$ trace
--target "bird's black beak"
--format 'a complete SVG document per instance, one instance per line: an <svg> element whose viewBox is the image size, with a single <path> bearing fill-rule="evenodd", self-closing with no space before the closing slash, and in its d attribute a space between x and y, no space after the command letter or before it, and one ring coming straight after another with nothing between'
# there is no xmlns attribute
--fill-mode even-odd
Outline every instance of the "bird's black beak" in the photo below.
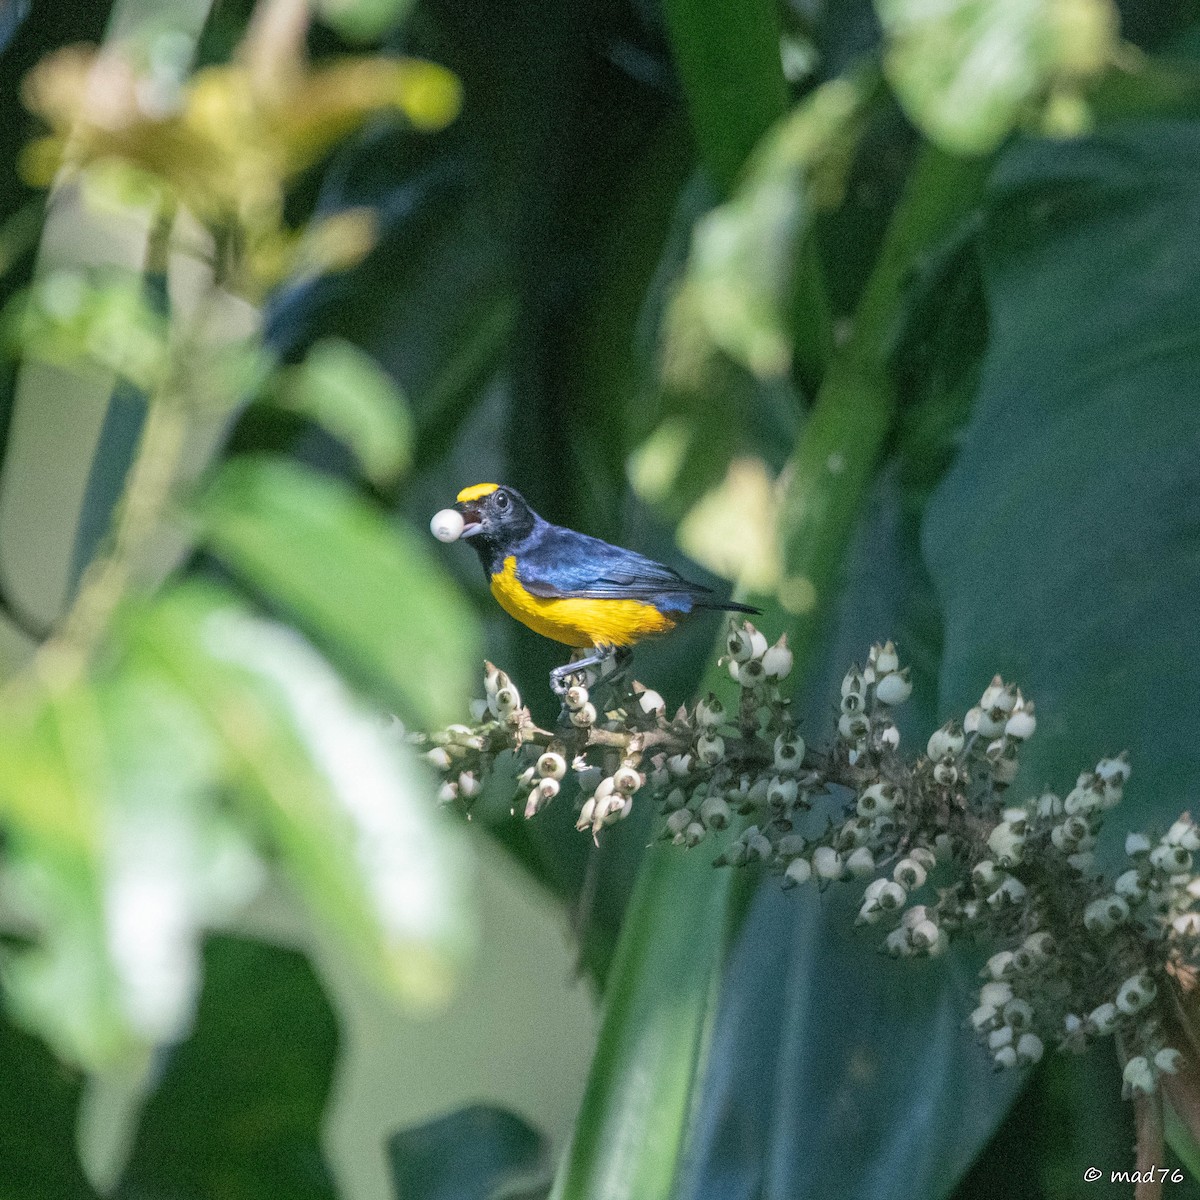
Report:
<svg viewBox="0 0 1200 1200"><path fill-rule="evenodd" d="M455 508L462 514L465 524L460 537L466 539L476 535L482 530L482 516L478 502L474 501L456 503Z"/></svg>

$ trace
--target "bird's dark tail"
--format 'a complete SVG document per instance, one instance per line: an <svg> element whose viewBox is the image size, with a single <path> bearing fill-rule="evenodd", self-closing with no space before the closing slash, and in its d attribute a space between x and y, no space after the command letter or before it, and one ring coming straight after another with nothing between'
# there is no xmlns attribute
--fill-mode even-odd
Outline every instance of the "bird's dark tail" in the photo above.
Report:
<svg viewBox="0 0 1200 1200"><path fill-rule="evenodd" d="M704 600L697 602L696 606L702 608L713 610L742 613L754 615L760 615L762 610L756 607L732 601L712 601Z"/></svg>

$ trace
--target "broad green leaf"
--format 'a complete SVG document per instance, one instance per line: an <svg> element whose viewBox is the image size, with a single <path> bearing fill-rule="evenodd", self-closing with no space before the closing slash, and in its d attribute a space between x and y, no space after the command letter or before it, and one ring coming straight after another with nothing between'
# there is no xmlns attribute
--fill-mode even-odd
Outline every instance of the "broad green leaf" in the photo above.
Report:
<svg viewBox="0 0 1200 1200"><path fill-rule="evenodd" d="M219 592L191 587L177 590L130 621L128 636L137 664L168 682L220 742L230 783L237 789L244 814L261 829L292 881L321 920L341 936L381 983L417 1006L441 1002L470 940L462 889L461 842L435 813L432 784L379 715L366 711L324 661L295 631L252 615Z"/></svg>
<svg viewBox="0 0 1200 1200"><path fill-rule="evenodd" d="M792 357L792 302L801 246L817 209L837 203L852 154L863 111L872 90L867 78L838 78L819 87L761 139L732 198L697 221L683 300L695 313L713 344L758 376L777 376L788 372Z"/></svg>
<svg viewBox="0 0 1200 1200"><path fill-rule="evenodd" d="M142 1113L130 1157L114 1194L120 1200L166 1197L181 1200L221 1197L225 1200L333 1200L337 1193L321 1149L322 1126L333 1082L339 1038L336 1018L309 963L296 951L231 936L215 936L206 943L203 957L204 981L191 1037L167 1051L159 1080Z"/></svg>
<svg viewBox="0 0 1200 1200"><path fill-rule="evenodd" d="M281 404L313 420L352 449L368 478L378 484L388 483L407 468L411 450L412 424L407 405L394 383L369 356L345 340L327 338L314 345L302 365L292 368L282 386Z"/></svg>
<svg viewBox="0 0 1200 1200"><path fill-rule="evenodd" d="M198 976L196 940L205 924L227 917L258 880L252 859L202 792L212 781L209 746L194 736L186 718L162 691L144 691L132 679L92 688L82 683L24 696L7 714L0 752L0 818L7 833L6 889L15 912L30 926L32 945L9 952L3 963L3 982L14 1012L68 1060L94 1067L183 1033L190 1020Z"/></svg>
<svg viewBox="0 0 1200 1200"><path fill-rule="evenodd" d="M1080 92L1085 83L1113 61L1117 47L1117 12L1112 0L938 0L874 0L885 35L884 70L910 117L926 135L952 153L977 154L992 151L1019 123L1038 116L1053 132L1078 133L1089 119Z"/></svg>
<svg viewBox="0 0 1200 1200"><path fill-rule="evenodd" d="M976 404L953 468L930 502L923 532L924 551L945 613L940 716L974 702L995 670L1019 684L1037 703L1038 731L1024 755L1017 797L1047 785L1062 790L1106 753L1128 749L1134 769L1122 805L1110 814L1099 851L1108 868L1120 861L1123 831L1163 825L1195 803L1200 787L1192 716L1200 706L1195 598L1200 588L1200 482L1194 449L1200 442L1200 363L1192 315L1200 300L1195 158L1200 142L1194 122L1132 121L1074 144L1023 142L1004 156L994 180L983 258L991 334ZM1108 1161L1111 1136L1096 1132L1087 1092L1056 1097L1051 1120L1084 1131L1077 1156Z"/></svg>
<svg viewBox="0 0 1200 1200"><path fill-rule="evenodd" d="M549 1149L544 1138L515 1114L499 1108L476 1105L392 1134L387 1143L396 1200L533 1200L545 1196L548 1187Z"/></svg>
<svg viewBox="0 0 1200 1200"><path fill-rule="evenodd" d="M703 158L719 189L728 191L760 136L786 111L787 92L780 52L780 26L777 6L767 0L750 0L749 4L727 0L667 0L665 10L675 61L683 80L695 136Z"/></svg>
<svg viewBox="0 0 1200 1200"><path fill-rule="evenodd" d="M391 702L429 727L462 719L480 664L475 617L425 545L426 540L399 523L391 523L344 485L277 459L237 459L224 466L198 502L203 537L218 557L289 615L340 664Z"/></svg>
<svg viewBox="0 0 1200 1200"><path fill-rule="evenodd" d="M688 1129L697 1072L708 1042L714 993L737 906L734 896L742 881L729 872L717 873L704 850L685 856L675 846L659 846L646 853L622 929L607 991L605 1018L574 1135L554 1184L550 1200L666 1200L673 1192Z"/></svg>
<svg viewBox="0 0 1200 1200"><path fill-rule="evenodd" d="M974 1004L977 964L969 948L957 947L946 957L917 963L881 957L878 933L854 928L862 885L835 885L823 895L808 887L784 892L776 875L760 883L723 975L712 1035L712 1052L703 1076L678 1200L789 1200L797 1196L836 1196L841 1200L927 1200L948 1194L990 1136L1022 1080L998 1075L962 1023ZM825 741L834 719L832 706L845 666L915 616L906 532L894 467L878 482L846 563L844 589L821 647L821 659L802 696L802 729L815 745ZM900 714L903 744L920 745L932 728L932 715L919 699L931 690L920 686Z"/></svg>

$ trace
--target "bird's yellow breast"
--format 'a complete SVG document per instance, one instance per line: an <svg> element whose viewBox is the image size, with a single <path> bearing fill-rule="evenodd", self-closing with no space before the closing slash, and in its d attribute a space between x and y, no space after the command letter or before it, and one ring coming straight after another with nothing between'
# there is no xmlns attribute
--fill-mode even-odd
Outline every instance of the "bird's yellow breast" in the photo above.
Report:
<svg viewBox="0 0 1200 1200"><path fill-rule="evenodd" d="M531 595L516 577L516 558L510 555L504 559L502 570L491 576L491 590L498 603L512 616L541 635L576 648L632 645L647 635L669 631L675 627L675 622L660 612L654 605L633 599L546 598Z"/></svg>

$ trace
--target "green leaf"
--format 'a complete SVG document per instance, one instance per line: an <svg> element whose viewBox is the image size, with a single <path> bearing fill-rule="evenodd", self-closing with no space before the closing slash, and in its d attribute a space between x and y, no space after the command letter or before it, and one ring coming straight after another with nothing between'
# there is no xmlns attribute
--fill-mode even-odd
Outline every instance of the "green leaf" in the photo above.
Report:
<svg viewBox="0 0 1200 1200"><path fill-rule="evenodd" d="M286 612L342 666L374 689L383 699L430 727L462 719L480 664L477 624L472 612L419 537L403 525L389 522L345 486L278 459L236 459L223 467L198 503L204 538L218 557Z"/></svg>
<svg viewBox="0 0 1200 1200"><path fill-rule="evenodd" d="M703 159L721 191L729 190L758 139L785 111L788 99L780 52L781 31L777 6L770 0L667 0L665 11L676 64L683 80L695 135Z"/></svg>
<svg viewBox="0 0 1200 1200"><path fill-rule="evenodd" d="M0 748L0 816L9 838L5 881L17 917L30 925L31 945L11 951L3 960L3 982L15 1015L44 1036L65 1060L95 1067L182 1033L190 1020L197 978L197 939L204 924L228 917L259 877L246 849L202 792L211 782L211 757L204 739L195 737L177 706L159 689L143 690L135 680L121 679L94 689L81 683L27 695L6 714Z"/></svg>
<svg viewBox="0 0 1200 1200"><path fill-rule="evenodd" d="M990 1135L1022 1082L1015 1076L995 1076L989 1059L963 1026L977 984L975 955L956 945L946 957L915 964L881 957L877 932L855 930L861 888L835 886L823 895L808 887L783 892L777 875L762 880L730 956L713 1020L712 1053L701 1080L684 1174L675 1193L678 1200L781 1200L786 1197L836 1195L842 1200L923 1200L948 1194ZM878 480L846 561L844 588L798 711L805 735L818 745L830 734L831 706L846 666L901 624L914 595L895 469ZM902 744L921 745L933 727L932 715L920 700L923 687L901 711Z"/></svg>
<svg viewBox="0 0 1200 1200"><path fill-rule="evenodd" d="M715 989L731 930L730 918L738 909L735 896L743 881L732 872L715 872L706 852L684 855L676 847L660 845L646 852L622 930L607 989L605 1018L573 1138L555 1182L550 1200L663 1200L672 1195L690 1119L696 1075L708 1041Z"/></svg>
<svg viewBox="0 0 1200 1200"><path fill-rule="evenodd" d="M412 1128L400 1130L388 1138L388 1152L396 1200L530 1200L544 1196L548 1187L549 1148L544 1138L515 1114L498 1108L476 1104Z"/></svg>
<svg viewBox="0 0 1200 1200"><path fill-rule="evenodd" d="M786 374L792 361L792 299L800 248L815 213L824 204L836 204L854 148L857 128L872 88L866 79L842 78L823 84L768 133L757 146L734 197L699 220L695 226L688 274L682 286L689 294L685 303L694 310L710 340L736 361L760 377Z"/></svg>
<svg viewBox="0 0 1200 1200"><path fill-rule="evenodd" d="M337 1193L321 1149L322 1128L333 1081L339 1039L335 1016L308 961L296 951L231 936L212 937L204 949L204 984L191 1037L169 1052L158 1085L143 1111L130 1157L114 1196L121 1200L170 1197L180 1200L219 1196L226 1200L263 1200L267 1197L286 1197L290 1200L333 1200Z"/></svg>
<svg viewBox="0 0 1200 1200"><path fill-rule="evenodd" d="M1199 133L1193 122L1133 121L1071 145L1028 141L1004 155L994 180L983 258L991 332L976 404L954 466L929 503L923 533L925 554L943 607L945 635L940 707L944 715L974 703L995 670L1037 701L1038 732L1024 752L1016 799L1046 785L1061 790L1106 753L1128 749L1134 769L1122 803L1109 817L1098 851L1110 868L1120 861L1123 831L1164 825L1195 802L1200 783L1193 717L1200 708L1200 644L1193 615L1200 586L1200 482L1194 449L1200 442L1200 361L1192 315L1200 299L1200 245L1195 222ZM1093 1099L1081 1089L1057 1094L1052 1122L1084 1131L1076 1167L1109 1161L1112 1149L1092 1121Z"/></svg>
<svg viewBox="0 0 1200 1200"><path fill-rule="evenodd" d="M1080 94L1083 84L1113 61L1117 46L1117 12L1110 0L1048 0L1042 3L1015 3L1010 0L955 0L931 5L921 0L874 0L885 35L884 71L910 117L926 135L952 153L977 154L993 150L1023 119L1041 113L1043 124L1059 133L1078 133L1089 119Z"/></svg>
<svg viewBox="0 0 1200 1200"><path fill-rule="evenodd" d="M281 401L283 406L312 419L353 450L368 478L377 484L388 483L407 469L411 457L412 422L405 400L390 377L365 353L342 339L324 338L313 346L302 365L292 368L282 386Z"/></svg>
<svg viewBox="0 0 1200 1200"><path fill-rule="evenodd" d="M221 745L227 775L241 798L245 815L257 826L314 912L343 939L380 981L408 1001L420 1005L442 1002L470 939L461 878L461 840L437 816L432 800L434 786L378 715L364 710L320 656L295 631L252 615L219 592L193 587L179 589L130 621L128 637L136 665L169 683Z"/></svg>

